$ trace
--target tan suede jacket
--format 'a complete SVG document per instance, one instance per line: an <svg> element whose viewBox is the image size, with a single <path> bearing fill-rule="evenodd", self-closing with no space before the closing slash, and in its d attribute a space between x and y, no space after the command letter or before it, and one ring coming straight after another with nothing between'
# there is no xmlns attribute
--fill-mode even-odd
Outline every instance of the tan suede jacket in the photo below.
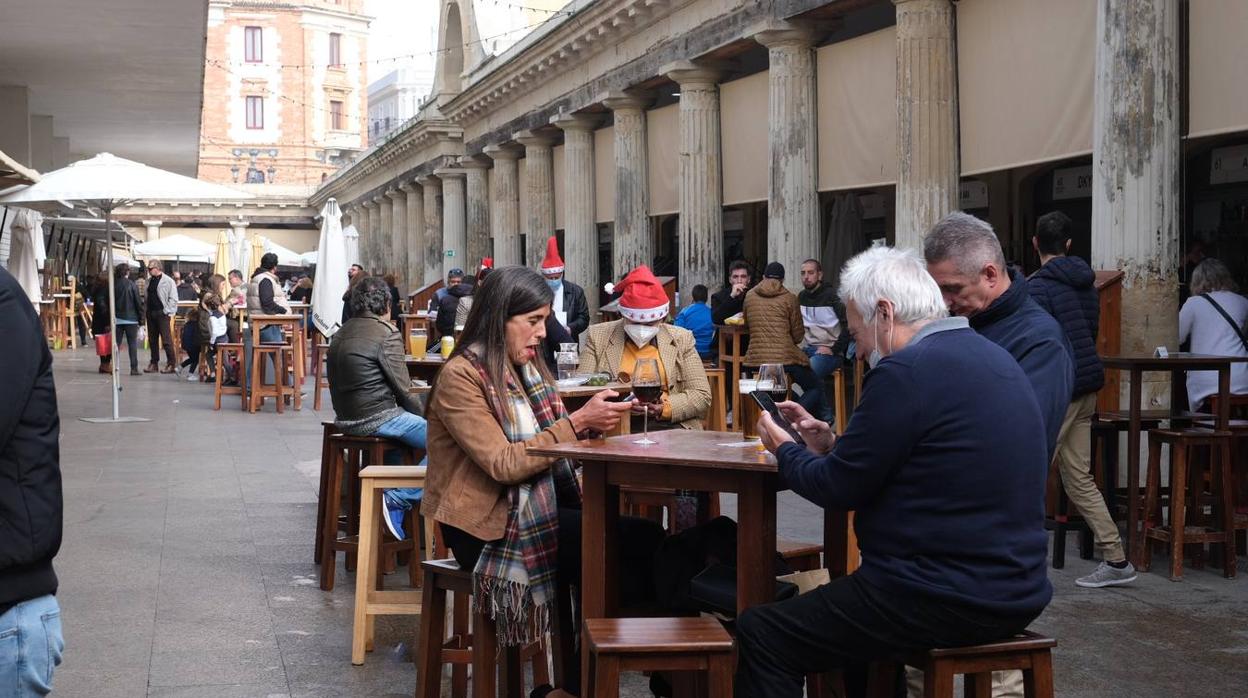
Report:
<svg viewBox="0 0 1248 698"><path fill-rule="evenodd" d="M529 445L545 445L578 440L571 421L565 418L526 442L509 443L488 402L485 386L479 372L464 357L456 357L446 363L438 373L437 382L427 413L428 425L427 439L428 473L421 508L423 514L460 529L482 540L495 540L503 536L509 510L508 486L523 482L550 467L554 459L528 456L526 450Z"/></svg>

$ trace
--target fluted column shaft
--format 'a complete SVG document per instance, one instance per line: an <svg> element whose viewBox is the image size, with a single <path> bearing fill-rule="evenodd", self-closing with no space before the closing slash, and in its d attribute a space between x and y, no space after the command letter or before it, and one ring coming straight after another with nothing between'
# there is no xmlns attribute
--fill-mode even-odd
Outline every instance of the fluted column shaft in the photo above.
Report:
<svg viewBox="0 0 1248 698"><path fill-rule="evenodd" d="M442 270L442 241L443 209L442 184L440 179L434 176L424 176L417 179L422 188L425 229L424 233L423 276L423 285L431 284L443 277Z"/></svg>
<svg viewBox="0 0 1248 698"><path fill-rule="evenodd" d="M817 115L814 34L799 27L777 27L760 33L754 38L769 49L769 119L768 148L770 173L768 191L768 260L782 263L788 271L786 285L800 290L800 277L796 273L804 259L820 259L820 217L817 190Z"/></svg>
<svg viewBox="0 0 1248 698"><path fill-rule="evenodd" d="M378 220L374 220L375 236L373 250L378 271L383 274L393 270L393 261L391 257L391 247L390 243L393 229L392 213L389 199L383 194L373 198L378 208Z"/></svg>
<svg viewBox="0 0 1248 698"><path fill-rule="evenodd" d="M443 168L434 172L442 181L443 195L442 246L443 252L441 273L444 278L451 268L465 268L469 266L466 261L466 206L465 171L458 168Z"/></svg>
<svg viewBox="0 0 1248 698"><path fill-rule="evenodd" d="M616 178L613 248L613 271L617 280L640 264L653 264L653 252L650 232L648 184L648 159L645 108L651 101L648 95L613 93L600 100L614 112L614 153Z"/></svg>
<svg viewBox="0 0 1248 698"><path fill-rule="evenodd" d="M525 147L525 182L527 206L524 216L522 229L526 237L526 265L537 269L544 257L547 238L555 233L555 221L553 175L553 141L548 137L528 131L521 131L513 137Z"/></svg>
<svg viewBox="0 0 1248 698"><path fill-rule="evenodd" d="M377 271L375 250L377 231L380 222L377 204L370 199L363 202L364 215L361 220L365 227L357 228L359 235L359 246L362 266L371 274Z"/></svg>
<svg viewBox="0 0 1248 698"><path fill-rule="evenodd" d="M464 267L465 271L476 268L481 262L483 258L491 256L490 213L487 169L489 165L481 159L473 158L461 158L460 164L466 171L466 239Z"/></svg>
<svg viewBox="0 0 1248 698"><path fill-rule="evenodd" d="M494 241L493 249L496 266L523 264L523 255L519 247L520 221L518 193L518 159L521 153L516 149L491 145L484 149L485 154L494 160L493 175L490 179L491 195L491 224Z"/></svg>
<svg viewBox="0 0 1248 698"><path fill-rule="evenodd" d="M391 221L389 257L389 270L395 273L398 286L401 292L408 287L410 281L405 274L407 266L406 225L407 220L406 207L407 197L406 192L396 189L391 189L386 192L386 197L390 199L390 217Z"/></svg>
<svg viewBox="0 0 1248 698"><path fill-rule="evenodd" d="M681 62L662 71L680 85L678 202L680 211L678 224L679 238L678 264L679 284L682 300L689 299L694 285L701 284L713 289L723 276L722 178L721 165L720 110L718 80L723 76L721 72L686 62Z"/></svg>
<svg viewBox="0 0 1248 698"><path fill-rule="evenodd" d="M596 317L599 296L598 239L595 211L595 187L594 128L598 122L598 118L587 115L569 115L553 119L552 123L562 129L565 135L564 148L564 194L562 204L564 211L564 242L565 278L585 289L591 317Z"/></svg>
<svg viewBox="0 0 1248 698"><path fill-rule="evenodd" d="M920 248L927 231L944 215L957 208L959 177L957 81L954 33L954 10L950 0L896 0L897 36L898 180L896 192L896 242L899 247Z"/></svg>
<svg viewBox="0 0 1248 698"><path fill-rule="evenodd" d="M424 285L424 217L423 194L420 187L412 182L406 182L399 187L406 195L406 220L405 231L406 265L404 272L409 294Z"/></svg>

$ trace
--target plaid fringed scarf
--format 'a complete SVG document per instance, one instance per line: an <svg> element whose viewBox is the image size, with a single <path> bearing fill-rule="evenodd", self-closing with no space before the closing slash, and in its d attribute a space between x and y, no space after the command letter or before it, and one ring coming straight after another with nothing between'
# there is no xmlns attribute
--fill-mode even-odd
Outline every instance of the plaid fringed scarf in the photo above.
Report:
<svg viewBox="0 0 1248 698"><path fill-rule="evenodd" d="M477 600L497 624L498 642L505 647L521 646L543 636L549 629L551 603L557 602L555 581L558 539L558 500L580 502L580 490L569 461L560 459L549 469L523 483L509 487L510 510L503 538L486 544L474 569L474 582ZM509 441L513 443L526 441L567 415L556 388L546 382L532 363L526 363L519 371L523 389L508 371L505 396L498 395L483 365L472 351L464 351L464 355L481 375L493 411Z"/></svg>

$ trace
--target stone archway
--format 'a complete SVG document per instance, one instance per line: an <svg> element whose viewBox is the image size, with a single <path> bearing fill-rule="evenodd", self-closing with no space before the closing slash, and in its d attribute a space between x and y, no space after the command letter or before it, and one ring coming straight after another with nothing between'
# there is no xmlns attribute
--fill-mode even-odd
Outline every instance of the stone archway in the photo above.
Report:
<svg viewBox="0 0 1248 698"><path fill-rule="evenodd" d="M442 0L439 16L440 22L435 74L434 95L454 95L462 91L464 74L480 63L483 55L471 0Z"/></svg>

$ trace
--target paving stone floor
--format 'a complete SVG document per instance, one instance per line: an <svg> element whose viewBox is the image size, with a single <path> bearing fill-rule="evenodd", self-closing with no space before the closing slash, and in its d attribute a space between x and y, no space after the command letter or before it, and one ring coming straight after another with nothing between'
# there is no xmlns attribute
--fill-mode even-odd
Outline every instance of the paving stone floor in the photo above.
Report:
<svg viewBox="0 0 1248 698"><path fill-rule="evenodd" d="M96 360L89 350L57 352L55 364L62 422L61 460L65 489L64 544L56 561L67 649L55 679L56 695L92 697L411 696L416 674L408 659L418 620L411 617L378 621L378 647L363 667L352 667L348 659L354 583L341 569L333 593L318 590L312 548L322 412L303 411L246 415L232 404L214 413L210 387L160 375L124 376L123 414L150 417L151 422L115 425L87 424L77 418L109 414L107 377L96 373ZM1227 581L1212 570L1189 571L1181 584L1147 573L1131 588L1083 591L1072 582L1094 565L1072 553L1065 570L1050 572L1057 597L1034 627L1060 639L1054 662L1059 696L1227 696L1248 694L1248 578ZM778 509L780 536L815 541L821 526L818 510L786 493ZM625 696L648 696L639 677L628 677Z"/></svg>

